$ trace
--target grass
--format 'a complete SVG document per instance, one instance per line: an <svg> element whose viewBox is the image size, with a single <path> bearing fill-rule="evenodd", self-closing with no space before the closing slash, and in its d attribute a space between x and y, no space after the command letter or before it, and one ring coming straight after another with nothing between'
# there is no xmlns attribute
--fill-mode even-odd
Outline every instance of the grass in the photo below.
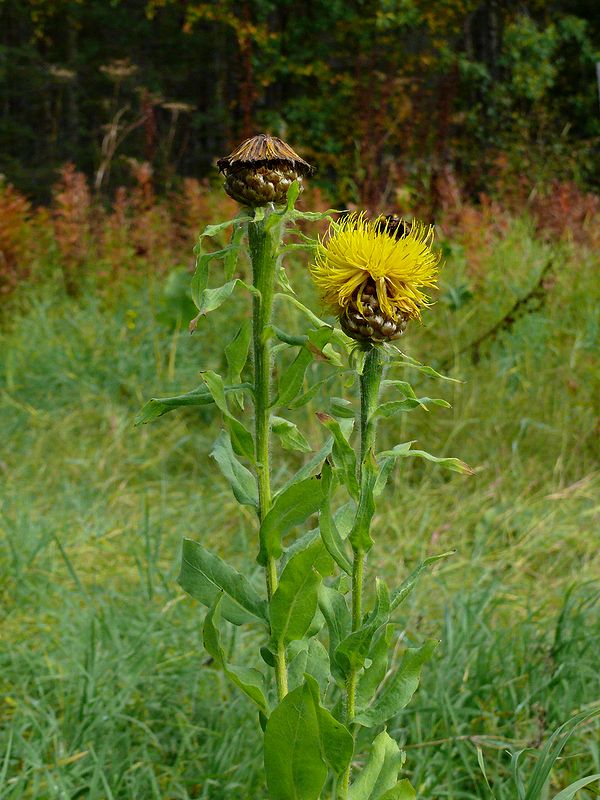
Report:
<svg viewBox="0 0 600 800"><path fill-rule="evenodd" d="M59 285L47 280L29 292L1 335L0 420L2 491L0 542L3 647L0 651L1 726L0 797L9 800L246 798L264 798L255 711L213 670L201 648L202 608L182 594L176 582L180 538L196 537L241 564L253 563L255 550L253 518L235 504L207 452L219 428L211 410L183 409L139 430L133 427L134 414L148 397L194 388L200 368L221 368L217 330L231 337L231 320L248 312L242 295L191 338L177 325L178 294L165 299L163 279L133 277L118 286L100 285L90 276L80 299L66 299ZM376 518L378 538L369 570L397 584L423 557L457 547L457 555L438 563L403 608L404 642L439 636L443 643L412 703L392 727L407 752L406 773L425 800L491 799L480 765L481 759L496 800L514 800L518 795L510 770L511 754L530 747L519 763L526 783L541 745L561 723L600 700L597 402L600 371L593 351L599 329L598 258L567 243L548 245L535 239L526 221L517 221L485 253L474 275L458 242L448 242L441 301L427 316L428 328L412 330L403 346L415 357L435 364L448 360L463 384L437 384L410 373L419 389L451 399L454 409L413 413L381 430L384 445L412 439L438 455L458 455L477 469L471 480L411 461L395 477ZM581 725L553 769L545 798L600 767L597 722ZM557 260L546 302L480 348L477 364L464 348L495 322L528 287L550 255ZM313 440L319 433L313 417L303 408L292 417ZM294 266L294 283L310 293L302 268ZM235 644L250 657L243 632ZM590 786L577 794L582 799L597 796ZM471 300L458 290L467 282L472 288ZM297 324L282 310L285 328Z"/></svg>

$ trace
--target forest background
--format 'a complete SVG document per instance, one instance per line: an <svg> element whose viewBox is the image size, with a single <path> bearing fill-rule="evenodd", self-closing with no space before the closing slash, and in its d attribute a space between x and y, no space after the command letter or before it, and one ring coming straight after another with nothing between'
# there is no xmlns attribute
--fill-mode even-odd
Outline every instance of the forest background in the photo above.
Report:
<svg viewBox="0 0 600 800"><path fill-rule="evenodd" d="M0 173L35 201L48 200L57 167L69 160L94 179L96 189L110 193L130 176L126 156L151 163L158 189L171 189L179 176L214 176L214 163L242 139L263 129L290 141L318 170L318 183L346 202L401 202L391 187L409 185L436 210L441 197L455 181L470 197L521 181L568 179L590 189L599 187L598 142L600 127L596 64L599 60L600 15L595 0L483 0L381 0L377 2L330 0L248 0L209 2L162 0L1 0L0 5Z"/></svg>
<svg viewBox="0 0 600 800"><path fill-rule="evenodd" d="M444 262L435 304L401 339L403 350L463 381L436 389L419 373L406 375L419 393L440 392L453 408L403 415L387 444L413 439L436 455L462 457L476 472L470 479L411 462L390 482L389 498L377 508L378 557L369 568L397 585L426 557L457 549L435 566L404 606L405 640L420 643L430 636L443 640L412 702L389 728L407 753L405 772L423 800L481 800L549 797L600 768L597 717L578 727L539 792L534 794L530 781L553 731L600 699L599 465L600 398L600 111L596 66L600 59L600 16L596 0L376 0L197 2L193 0L0 0L0 739L0 800L211 800L260 798L266 794L254 711L216 672L201 650L202 610L176 585L181 538L190 535L245 567L254 560L254 521L240 513L208 453L219 429L211 410L188 407L139 428L133 422L148 397L181 394L200 383L199 370L225 368L221 350L248 312L241 292L189 335L194 244L205 225L233 217L238 206L223 193L215 162L247 136L264 130L281 136L318 169L299 200L303 209L363 208L433 221ZM302 257L287 260L292 284L308 305L320 309ZM296 409L292 420L316 442L321 427L306 409ZM278 450L282 480L299 466L303 454ZM252 651L243 635L226 643L252 662ZM597 782L580 789L577 800L597 798ZM281 311L281 325L293 332L298 320ZM227 243L220 233L209 240L216 250Z"/></svg>

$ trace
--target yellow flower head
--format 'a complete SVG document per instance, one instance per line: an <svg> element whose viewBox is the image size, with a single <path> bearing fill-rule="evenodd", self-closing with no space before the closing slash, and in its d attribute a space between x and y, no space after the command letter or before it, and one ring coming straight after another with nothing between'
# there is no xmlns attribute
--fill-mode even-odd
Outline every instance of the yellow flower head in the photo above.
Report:
<svg viewBox="0 0 600 800"><path fill-rule="evenodd" d="M436 286L440 256L431 249L434 235L433 226L427 226L420 222L405 223L394 218L381 216L374 220L367 219L364 213L351 213L339 222L332 222L326 240L320 241L311 273L325 303L340 317L353 308L361 314L366 310L363 301L375 295L381 318L391 321L421 319L421 308L430 305L428 296L421 290Z"/></svg>

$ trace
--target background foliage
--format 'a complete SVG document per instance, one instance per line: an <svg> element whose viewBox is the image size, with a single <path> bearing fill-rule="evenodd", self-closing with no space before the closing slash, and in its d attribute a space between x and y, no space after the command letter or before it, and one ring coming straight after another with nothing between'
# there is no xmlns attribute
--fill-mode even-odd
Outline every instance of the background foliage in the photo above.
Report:
<svg viewBox="0 0 600 800"><path fill-rule="evenodd" d="M530 181L551 178L574 179L583 185L598 186L598 145L600 130L595 64L599 56L600 20L592 0L501 2L497 0L376 0L307 0L300 5L290 0L221 0L210 2L163 0L0 0L0 169L13 184L39 199L46 199L58 165L71 160L95 179L96 190L113 189L128 178L128 158L151 163L160 187L171 187L177 175L209 176L215 161L246 135L265 129L288 138L319 170L319 180L342 200L402 205L406 198L394 190L398 184L407 185L436 212L440 197L457 181L470 196L499 182L512 183L525 173Z"/></svg>

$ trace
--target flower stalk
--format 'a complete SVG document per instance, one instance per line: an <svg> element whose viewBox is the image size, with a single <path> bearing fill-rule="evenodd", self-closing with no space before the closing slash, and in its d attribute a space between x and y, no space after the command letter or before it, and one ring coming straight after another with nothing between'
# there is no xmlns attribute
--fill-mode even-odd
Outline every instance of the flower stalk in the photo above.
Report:
<svg viewBox="0 0 600 800"><path fill-rule="evenodd" d="M253 334L256 474L259 500L259 524L263 521L272 505L269 438L270 434L271 376L271 352L268 333L272 313L277 245L280 237L280 226L272 227L270 231L265 231L265 219L248 224L249 247L253 274L253 285L257 291L253 299ZM275 657L275 671L278 699L282 699L288 692L287 670L284 646L279 644ZM276 560L269 555L266 565L266 575L267 597L270 602L278 584Z"/></svg>
<svg viewBox="0 0 600 800"><path fill-rule="evenodd" d="M376 345L370 345L364 363L360 379L360 458L358 466L358 476L361 493L365 491L365 484L363 477L365 463L374 449L375 443L377 420L373 417L378 405L385 360L382 348ZM363 594L364 572L366 561L366 553L363 547L353 547L351 605L352 633L358 631L362 625L363 611ZM356 712L356 695L358 680L358 670L352 668L347 678L346 691L346 719L353 736L356 736L356 727L353 723ZM348 766L342 778L340 800L347 798L351 773L351 765Z"/></svg>

